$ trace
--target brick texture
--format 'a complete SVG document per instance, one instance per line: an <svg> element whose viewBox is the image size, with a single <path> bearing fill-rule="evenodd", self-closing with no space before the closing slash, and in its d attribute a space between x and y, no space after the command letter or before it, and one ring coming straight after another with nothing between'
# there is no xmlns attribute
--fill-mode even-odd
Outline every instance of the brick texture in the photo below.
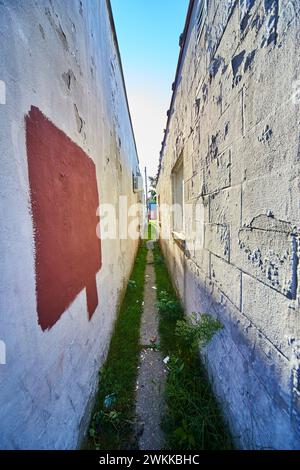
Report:
<svg viewBox="0 0 300 470"><path fill-rule="evenodd" d="M253 449L300 449L299 384L300 305L299 296L299 259L300 183L299 132L300 110L299 96L295 92L300 75L300 61L298 52L300 41L300 3L295 0L245 1L205 1L203 23L199 28L198 12L201 1L195 0L191 5L192 11L186 27L185 41L182 48L165 140L162 148L158 187L161 203L172 203L171 172L180 154L184 157L185 204L206 206L195 218L196 209L186 210L187 250L183 250L173 240L171 219L161 217L161 226L170 237L161 241L176 286L184 285L180 292L188 314L194 311L208 313L219 318L224 327L204 352L214 387L238 447ZM200 238L201 246L196 243Z"/></svg>

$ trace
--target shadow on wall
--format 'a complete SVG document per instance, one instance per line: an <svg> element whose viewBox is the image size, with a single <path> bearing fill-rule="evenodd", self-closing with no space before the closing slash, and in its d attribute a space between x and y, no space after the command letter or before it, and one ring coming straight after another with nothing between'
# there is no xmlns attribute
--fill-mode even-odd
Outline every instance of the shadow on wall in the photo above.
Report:
<svg viewBox="0 0 300 470"><path fill-rule="evenodd" d="M295 449L295 436L299 431L299 407L296 398L300 393L294 385L291 395L287 393L299 372L297 361L293 362L293 357L290 363L278 350L268 344L261 332L257 331L253 323L236 308L212 280L201 279L201 274L196 277L191 263L187 263L185 274L185 285L184 294L188 311L195 310L196 304L200 313L207 313L220 321L223 327L206 347L202 349L204 363L207 369L216 395L221 403L224 415L229 423L235 441L238 448L251 449ZM266 422L270 423L273 430L272 434L266 431ZM235 418L237 409L243 410L239 415L239 422ZM293 353L296 360L296 348ZM264 376L264 382L259 378ZM271 401L268 396L273 396Z"/></svg>

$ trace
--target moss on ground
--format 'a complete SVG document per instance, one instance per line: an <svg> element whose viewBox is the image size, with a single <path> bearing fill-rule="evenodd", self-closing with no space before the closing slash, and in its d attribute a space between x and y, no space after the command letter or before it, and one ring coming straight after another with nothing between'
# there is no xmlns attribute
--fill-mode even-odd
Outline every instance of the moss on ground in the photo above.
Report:
<svg viewBox="0 0 300 470"><path fill-rule="evenodd" d="M213 322L206 316L196 330L187 323L182 306L175 293L159 245L154 243L154 260L157 288L157 304L160 314L159 332L160 336L160 344L156 345L164 356L170 356L165 394L166 398L166 412L163 418L163 427L166 438L166 449L173 450L232 449L232 441L225 425L198 353L198 338L209 340L219 326L217 322ZM91 421L88 438L83 448L101 450L124 450L134 448L135 388L138 373L139 355L141 348L139 343L141 319L142 315L147 254L146 242L143 242L139 249L135 264L115 326L106 362L100 373L98 394L96 404ZM149 223L149 240L154 236L151 225Z"/></svg>
<svg viewBox="0 0 300 470"><path fill-rule="evenodd" d="M147 250L146 243L142 243L138 252L135 264L115 326L106 362L100 373L97 401L92 418L86 448L100 450L123 450L127 448L132 439L135 401L135 388L138 370L140 346L139 341L141 317L143 309L143 301Z"/></svg>

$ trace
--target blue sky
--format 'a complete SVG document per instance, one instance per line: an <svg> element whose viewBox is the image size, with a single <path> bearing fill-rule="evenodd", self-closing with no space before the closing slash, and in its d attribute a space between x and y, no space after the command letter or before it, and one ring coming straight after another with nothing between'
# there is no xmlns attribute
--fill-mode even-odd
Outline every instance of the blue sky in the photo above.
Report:
<svg viewBox="0 0 300 470"><path fill-rule="evenodd" d="M139 154L141 170L147 165L149 175L155 175L157 170L159 153L167 118L166 113L169 107L171 96L171 85L174 80L179 51L179 36L183 30L189 1L185 0L111 0L112 6L124 71L129 102Z"/></svg>

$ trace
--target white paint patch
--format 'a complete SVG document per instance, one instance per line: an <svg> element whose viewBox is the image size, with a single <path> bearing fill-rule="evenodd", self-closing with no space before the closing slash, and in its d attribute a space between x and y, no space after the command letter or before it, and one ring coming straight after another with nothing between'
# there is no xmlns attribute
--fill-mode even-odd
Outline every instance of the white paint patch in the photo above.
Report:
<svg viewBox="0 0 300 470"><path fill-rule="evenodd" d="M4 341L0 340L0 365L6 365L6 346Z"/></svg>
<svg viewBox="0 0 300 470"><path fill-rule="evenodd" d="M6 85L4 81L2 80L0 80L0 103L1 105L5 105L6 103Z"/></svg>

